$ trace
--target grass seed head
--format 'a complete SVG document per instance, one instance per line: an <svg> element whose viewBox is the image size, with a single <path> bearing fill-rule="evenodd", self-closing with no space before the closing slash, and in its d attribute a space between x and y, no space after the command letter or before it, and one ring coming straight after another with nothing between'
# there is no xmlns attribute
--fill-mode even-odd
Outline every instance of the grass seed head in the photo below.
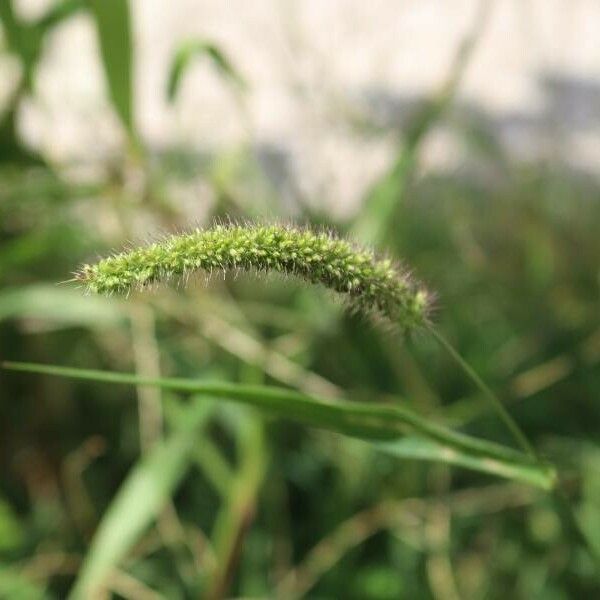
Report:
<svg viewBox="0 0 600 600"><path fill-rule="evenodd" d="M358 248L352 244L329 233L276 225L246 225L226 224L204 230L196 229L189 233L170 236L149 245L117 254L93 264L83 265L76 276L92 292L104 294L127 294L133 290L147 287L151 284L176 277L187 278L190 273L198 271L244 271L273 272L298 277L312 284L319 284L342 295L354 310L362 313L379 315L407 330L426 324L431 298L425 288L386 259L379 259L370 251Z"/></svg>

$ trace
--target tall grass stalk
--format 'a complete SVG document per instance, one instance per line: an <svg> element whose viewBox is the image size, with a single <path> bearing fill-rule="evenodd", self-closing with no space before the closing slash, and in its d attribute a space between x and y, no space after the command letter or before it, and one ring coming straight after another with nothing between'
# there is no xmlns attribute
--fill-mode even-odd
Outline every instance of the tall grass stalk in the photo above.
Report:
<svg viewBox="0 0 600 600"><path fill-rule="evenodd" d="M445 338L433 327L428 318L431 301L425 287L387 260L378 258L370 251L357 248L347 241L336 237L329 232L316 233L309 230L275 225L218 225L208 230L197 229L190 233L170 236L148 246L116 254L93 265L85 264L76 274L76 279L83 282L91 292L109 294L117 293L126 294L163 280L179 277L187 278L192 273L199 270L207 272L237 270L281 273L300 277L313 284L320 284L343 295L354 310L382 316L406 331L420 327L426 328L482 392L492 407L527 454L535 458L535 451L521 430L491 390Z"/></svg>

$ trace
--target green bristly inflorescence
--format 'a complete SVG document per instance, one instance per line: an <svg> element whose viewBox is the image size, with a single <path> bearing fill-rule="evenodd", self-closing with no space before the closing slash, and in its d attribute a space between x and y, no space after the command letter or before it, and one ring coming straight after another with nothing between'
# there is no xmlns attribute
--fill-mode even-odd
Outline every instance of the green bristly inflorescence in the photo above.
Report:
<svg viewBox="0 0 600 600"><path fill-rule="evenodd" d="M426 324L430 301L429 294L407 274L394 267L390 260L376 258L371 252L354 247L350 242L335 237L329 233L274 225L218 225L208 230L197 229L190 233L170 236L156 243L104 259L94 265L84 265L77 274L77 279L85 283L90 291L104 294L125 293L174 276L185 276L200 269L207 272L234 270L280 273L299 277L313 284L320 284L343 295L356 310L370 314L378 314L407 330Z"/></svg>

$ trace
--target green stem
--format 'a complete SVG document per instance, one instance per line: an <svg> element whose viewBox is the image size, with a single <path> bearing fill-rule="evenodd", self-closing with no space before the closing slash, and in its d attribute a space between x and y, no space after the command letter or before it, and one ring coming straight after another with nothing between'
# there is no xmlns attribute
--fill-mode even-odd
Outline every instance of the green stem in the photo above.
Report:
<svg viewBox="0 0 600 600"><path fill-rule="evenodd" d="M429 323L427 328L440 345L444 348L489 401L495 411L501 418L516 439L528 455L540 466L544 464L531 444L517 424L494 393L442 334ZM576 539L587 551L596 564L600 566L600 557L579 524L573 509L562 491L557 485L550 488L550 493L558 513L566 527Z"/></svg>
<svg viewBox="0 0 600 600"><path fill-rule="evenodd" d="M443 347L469 378L483 394L497 414L505 424L524 451L535 460L538 460L537 453L523 432L515 421L495 394L468 363L463 358L444 336L429 323L426 327L439 344Z"/></svg>
<svg viewBox="0 0 600 600"><path fill-rule="evenodd" d="M206 599L219 600L226 596L236 571L245 538L254 516L259 491L264 479L267 465L267 449L265 445L264 426L260 420L250 419L243 424L238 436L239 467L234 477L227 497L216 519L212 536L212 541L217 560L217 567L212 574L206 593Z"/></svg>

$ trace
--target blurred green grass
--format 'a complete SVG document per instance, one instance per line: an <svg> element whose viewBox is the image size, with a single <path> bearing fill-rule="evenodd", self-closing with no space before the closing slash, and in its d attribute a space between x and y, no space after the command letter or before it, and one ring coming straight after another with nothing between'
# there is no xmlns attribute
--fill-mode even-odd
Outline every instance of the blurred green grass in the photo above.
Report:
<svg viewBox="0 0 600 600"><path fill-rule="evenodd" d="M151 222L157 231L184 227L188 218L170 184L184 177L197 178L213 188L217 201L205 218L289 217L253 153L244 147L201 161L182 148L165 157L137 146L127 65L119 76L114 64L129 65L131 45L123 18L117 44L102 45L111 96L132 140L117 167L92 182L76 183L21 142L12 118L26 93L40 49L40 28L25 31L9 14L10 2L0 2L5 47L25 61L24 82L4 109L0 157L0 346L2 359L122 371L222 380L246 384L278 384L328 396L344 394L362 401L403 396L409 408L474 435L509 444L503 429L455 366L425 336L401 342L390 333L346 312L325 294L277 278L258 282L246 277L192 283L184 290L163 289L128 302L85 297L71 286L59 286L81 262L119 247ZM262 418L250 410L211 404L183 475L175 467L158 480L166 488L156 520L127 551L108 583L112 592L126 598L221 596L351 598L591 598L600 594L600 579L593 562L559 518L546 495L521 485L441 464L395 459L349 439ZM600 181L559 164L519 164L502 154L495 139L480 140L466 163L474 169L452 174L417 175L420 144L451 108L451 93L438 110L419 111L399 146L397 165L373 189L386 191L381 212L367 202L363 211L344 223L300 205L297 220L351 232L407 261L438 295L436 321L469 362L497 390L538 449L559 468L566 493L589 540L600 553L599 423L600 356L599 265ZM140 445L140 429L159 436L164 419L168 445L184 424L177 399L168 393L1 372L0 377L0 596L12 598L65 597L86 558L93 534L127 477L153 452ZM141 201L125 184L131 168L142 169L145 186ZM127 510L143 521L144 493ZM115 14L97 20L100 33ZM67 18L78 3L64 3Z"/></svg>

